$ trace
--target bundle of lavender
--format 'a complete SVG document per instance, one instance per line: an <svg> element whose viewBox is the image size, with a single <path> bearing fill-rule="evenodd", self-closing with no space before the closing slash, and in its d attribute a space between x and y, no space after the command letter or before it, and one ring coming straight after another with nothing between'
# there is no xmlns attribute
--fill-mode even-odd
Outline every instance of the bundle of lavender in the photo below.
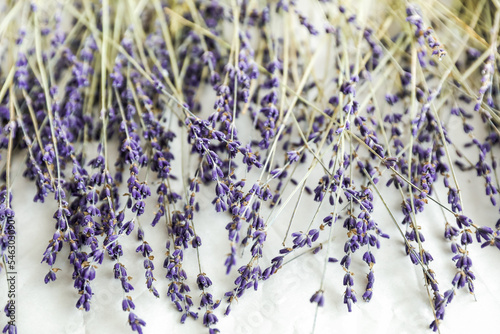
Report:
<svg viewBox="0 0 500 334"><path fill-rule="evenodd" d="M75 307L89 312L99 291L92 286L96 276L112 273L124 294L115 304L132 331L147 332L146 322L134 302L134 288L144 280L130 277L127 267L143 266L147 290L179 313L179 322L198 321L216 334L219 321L269 280L280 280L281 268L302 255L322 258L316 290L309 295L317 314L311 322L314 333L318 308L328 303L343 302L350 313L354 304L378 297L374 286L377 248L386 245L395 257L407 255L409 265L420 271L430 310L429 328L438 332L448 306L462 289L474 294L473 252L469 253L471 243L500 249L500 221L497 207L500 106L499 36L500 4L498 0L429 1L235 0L117 0L33 1L6 1L1 11L0 134L1 174L1 269L7 276L13 257L15 235L36 222L17 220L13 212L43 206L56 208L52 218L42 219L35 223L54 226L44 253L32 262L47 264L39 279L50 285L60 277L73 281ZM464 207L463 198L468 186L463 179L484 185L482 198L491 201L489 220L473 221L473 207ZM454 275L441 275L429 250L436 241L444 244ZM32 204L15 194L17 170L37 189ZM7 302L2 333L17 333L15 302ZM342 293L327 290L328 267L343 271ZM421 212L438 209L431 224L440 226L440 238L427 242L429 221ZM209 260L223 265L233 284L213 279L214 268L204 264ZM216 246L228 255L216 257L203 249L206 240L221 240ZM361 268L363 284L354 288L354 272ZM160 234L162 243L148 243ZM307 210L307 220L296 218ZM216 285L226 293L215 295ZM391 219L376 219L384 213ZM124 245L133 245L132 255Z"/></svg>

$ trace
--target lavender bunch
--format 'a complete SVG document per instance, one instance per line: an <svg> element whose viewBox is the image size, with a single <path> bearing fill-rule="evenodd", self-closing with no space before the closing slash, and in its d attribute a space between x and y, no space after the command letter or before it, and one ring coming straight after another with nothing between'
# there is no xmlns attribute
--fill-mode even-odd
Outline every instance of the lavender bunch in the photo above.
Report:
<svg viewBox="0 0 500 334"><path fill-rule="evenodd" d="M133 332L146 333L151 322L144 304L138 301L141 281L131 276L138 267L147 291L180 314L179 323L196 322L211 334L226 326L225 316L238 317L236 305L245 305L245 296L273 280L281 282L283 269L308 256L322 263L307 291L316 313L310 322L314 333L321 311L337 300L351 313L359 304L380 298L375 287L387 274L378 270L384 252L409 259L407 270L417 269L428 300L430 330L437 331L462 289L475 295L476 259L481 259L481 248L500 248L500 218L496 209L500 185L498 175L500 106L498 33L500 22L499 1L452 1L451 5L418 1L406 4L377 1L361 6L348 2L340 6L328 0L261 2L243 0L129 1L104 0L98 3L77 0L64 3L19 1L6 4L2 11L0 62L0 186L1 270L8 275L15 260L16 227L31 228L21 215L26 208L51 208L53 214L40 222L49 241L38 260L49 267L39 279L56 286L71 280L76 308L86 312L95 309L100 280L113 276L122 296L115 305L126 313L123 320ZM480 222L466 200L469 179L483 184L489 218ZM23 178L33 182L34 204L19 201L14 171L20 169ZM13 334L22 323L9 296L2 332ZM436 263L440 242L446 244L452 275ZM427 215L442 229L436 236ZM343 282L331 280L339 272ZM379 218L388 213L390 220Z"/></svg>

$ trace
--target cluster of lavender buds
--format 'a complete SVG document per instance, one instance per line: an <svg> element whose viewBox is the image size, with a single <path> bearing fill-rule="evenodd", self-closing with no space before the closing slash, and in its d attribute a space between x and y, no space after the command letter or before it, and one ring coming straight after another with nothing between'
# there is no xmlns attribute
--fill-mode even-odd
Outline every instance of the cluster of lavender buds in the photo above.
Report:
<svg viewBox="0 0 500 334"><path fill-rule="evenodd" d="M330 332L318 325L336 304L355 314L364 302L386 298L376 290L383 282L414 273L421 279L416 287L405 287L421 297L411 301L415 308L427 309L427 331L440 331L457 300L481 291L475 277L493 275L479 266L486 251L500 265L500 179L497 171L500 157L500 1L367 1L295 0L263 1L239 0L89 0L51 1L21 0L4 2L0 10L0 273L8 282L0 284L0 305L6 305L0 323L3 333L31 332L29 311L18 313L18 305L31 303L27 295L12 293L17 258L22 254L23 268L36 268L36 280L54 296L44 304L70 302L62 306L87 314L99 308L104 286L115 286L121 297L106 307L120 311L112 314L132 332L152 334L149 299L174 315L179 327L192 325L204 333L238 333L227 323L238 324L247 298L267 298L263 285L286 281L289 268L308 258L318 265L309 270L316 276L303 282L311 307L310 332ZM390 257L407 264L399 273L385 273L383 261ZM26 231L35 231L38 238L17 244ZM36 244L45 250L35 254L29 245ZM37 212L37 220L26 218L30 211ZM419 323L411 332L423 332Z"/></svg>

